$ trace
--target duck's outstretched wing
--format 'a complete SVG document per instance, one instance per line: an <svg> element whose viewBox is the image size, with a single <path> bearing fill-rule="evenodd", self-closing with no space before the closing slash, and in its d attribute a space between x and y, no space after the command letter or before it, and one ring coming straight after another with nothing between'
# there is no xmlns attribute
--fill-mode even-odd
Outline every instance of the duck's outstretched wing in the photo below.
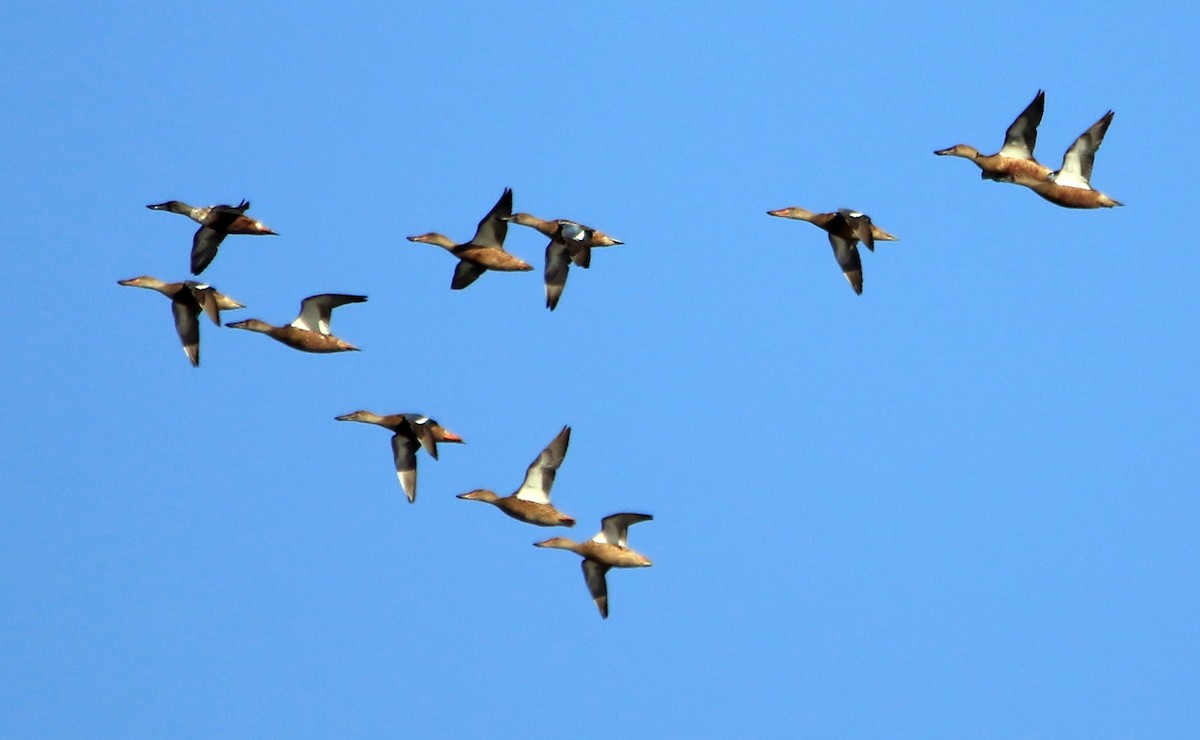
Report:
<svg viewBox="0 0 1200 740"><path fill-rule="evenodd" d="M499 200L488 213L479 223L474 237L470 243L480 246L502 248L507 233L508 223L504 218L511 216L513 195L511 188L506 188Z"/></svg>
<svg viewBox="0 0 1200 740"><path fill-rule="evenodd" d="M584 558L581 564L586 584L603 619L608 619L608 601L606 579L606 574L611 567L592 560Z"/></svg>
<svg viewBox="0 0 1200 740"><path fill-rule="evenodd" d="M550 504L550 492L556 476L556 472L564 460L568 447L571 428L565 425L560 432L541 452L528 468L523 484L515 493L516 498L527 501L544 504Z"/></svg>
<svg viewBox="0 0 1200 740"><path fill-rule="evenodd" d="M1114 115L1114 111L1108 111L1105 115L1075 140L1064 156L1062 167L1054 176L1054 182L1060 186L1087 189L1091 189L1090 182L1096 152L1100 147Z"/></svg>
<svg viewBox="0 0 1200 740"><path fill-rule="evenodd" d="M1037 137L1037 128L1043 118L1045 91L1039 90L1032 102L1026 108L1013 122L1006 131L1004 144L998 153L1003 157L1026 160L1032 160Z"/></svg>

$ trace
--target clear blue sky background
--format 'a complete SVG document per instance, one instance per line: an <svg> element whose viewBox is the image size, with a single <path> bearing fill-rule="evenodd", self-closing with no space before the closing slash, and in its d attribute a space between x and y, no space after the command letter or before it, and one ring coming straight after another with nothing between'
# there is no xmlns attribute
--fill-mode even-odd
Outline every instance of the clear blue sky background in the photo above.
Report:
<svg viewBox="0 0 1200 740"><path fill-rule="evenodd" d="M1041 4L1038 8L889 3L659 6L615 1L586 9L499 3L269 7L259 3L121 4L119 11L43 2L4 4L0 166L5 175L0 532L0 736L15 737L490 736L1132 737L1186 735L1200 725L1196 350L1200 261L1193 241L1198 10L1194 3ZM143 207L173 197L203 205L244 199L281 237L231 237L203 278L250 307L228 317L290 322L302 297L319 292L367 293L369 303L338 309L333 330L364 352L311 356L245 332L202 326L203 367L188 367L162 296L114 284L140 274L184 279L193 224ZM529 462L565 423L576 430L553 493L584 539L613 511L652 512L630 540L656 567L610 573L611 619L598 618L573 555L530 547L550 534L453 496L476 487L515 490ZM507 185L519 211L581 220L627 241L573 273L557 312L543 308L541 235L513 226L508 248L538 266L534 274L487 274L463 293L448 290L453 259L403 237L435 229L464 240ZM1098 156L1092 184L1128 205L1112 211L1069 212L931 151L964 141L994 152L1007 125L1041 87L1048 94L1037 154L1048 164L1110 107L1118 113ZM469 441L420 460L420 498L409 506L394 479L386 431L333 419L358 408L429 413ZM852 294L818 228L764 215L786 205L861 209L903 240L864 254L865 295Z"/></svg>

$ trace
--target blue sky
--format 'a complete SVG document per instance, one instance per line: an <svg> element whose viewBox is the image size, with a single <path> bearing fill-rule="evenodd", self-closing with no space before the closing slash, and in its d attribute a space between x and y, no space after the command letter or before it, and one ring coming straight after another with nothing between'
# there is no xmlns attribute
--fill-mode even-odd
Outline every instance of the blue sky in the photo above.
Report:
<svg viewBox="0 0 1200 740"><path fill-rule="evenodd" d="M652 7L623 1L589 8L493 3L280 8L243 1L176 9L155 5L5 4L0 163L6 175L6 348L0 355L4 491L0 498L0 734L6 737L491 736L1131 737L1187 735L1200 721L1196 300L1200 258L1186 237L1192 198L1196 6L1045 5L1006 19L999 8L887 4ZM364 352L310 356L249 333L202 325L202 367L188 367L161 296L115 285L138 274L184 279L193 225L143 206L175 198L202 205L243 199L280 237L230 237L203 278L249 306L227 318L290 322L302 297L321 292L366 293L370 301L335 312L333 330ZM464 241L506 186L520 211L579 220L625 240L572 274L557 311L543 308L541 235L512 226L507 248L537 266L533 274L487 274L463 293L448 290L453 259L403 237L436 229ZM1091 182L1127 207L1090 213L1057 208L1020 188L981 181L972 164L931 154L958 142L992 151L1038 88L1047 91L1037 153L1049 165L1108 108L1116 111ZM536 529L453 495L478 487L514 491L530 461L565 423L574 428L554 502L581 522L573 531ZM630 537L655 567L609 573L611 619L598 618L573 555L530 547L553 533L588 538L616 511L653 513ZM356 409L426 412L468 440L420 463L420 497L409 506L391 472L387 432L333 419ZM819 229L764 214L788 206L861 209L902 240L864 254L865 294L850 292Z"/></svg>

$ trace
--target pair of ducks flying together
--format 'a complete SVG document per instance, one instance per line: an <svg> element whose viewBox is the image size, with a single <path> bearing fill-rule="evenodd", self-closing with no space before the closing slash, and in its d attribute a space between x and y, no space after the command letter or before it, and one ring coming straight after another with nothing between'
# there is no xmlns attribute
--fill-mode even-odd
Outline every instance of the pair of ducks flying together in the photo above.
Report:
<svg viewBox="0 0 1200 740"><path fill-rule="evenodd" d="M586 584L602 618L608 618L608 603L606 575L612 567L625 568L648 567L653 564L647 557L627 547L628 529L631 525L653 519L652 515L626 512L603 517L601 531L588 541L577 542L565 537L554 537L535 543L536 547L568 550L582 557L581 565ZM510 517L536 526L575 526L575 519L557 510L550 501L550 490L567 451L571 429L568 425L547 445L529 466L522 484L512 495L502 497L488 489L479 489L459 495L458 499L478 501L491 504Z"/></svg>
<svg viewBox="0 0 1200 740"><path fill-rule="evenodd" d="M463 290L488 270L511 272L533 270L532 266L503 249L508 223L515 223L533 228L551 239L545 250L544 278L547 308L555 310L563 292L571 263L585 269L590 268L591 248L618 245L624 243L600 231L566 219L543 220L526 213L512 213L513 190L506 188L499 200L478 224L474 237L468 242L459 244L443 234L435 232L407 237L412 242L432 244L443 248L459 259L451 283L452 290Z"/></svg>
<svg viewBox="0 0 1200 740"><path fill-rule="evenodd" d="M226 324L226 326L264 333L292 348L307 352L322 353L357 351L358 348L331 334L330 327L332 309L342 305L367 301L367 296L340 294L319 294L303 299L300 312L296 319L287 326L274 326L255 318ZM167 283L150 275L118 281L119 285L155 290L170 299L177 332L187 356L193 367L199 367L199 316L202 312L210 318L214 324L220 326L220 311L244 308L243 304L217 291L209 285L193 281Z"/></svg>
<svg viewBox="0 0 1200 740"><path fill-rule="evenodd" d="M933 152L940 156L955 156L972 160L981 170L981 178L1026 186L1043 198L1062 207L1086 209L1115 207L1123 204L1092 188L1090 182L1095 156L1114 117L1114 112L1110 110L1075 140L1065 153L1059 170L1053 171L1035 160L1033 153L1037 138L1037 129L1043 117L1045 95L1040 89L1031 102L1006 130L1004 146L995 154L985 155L972 146L961 144Z"/></svg>
<svg viewBox="0 0 1200 740"><path fill-rule="evenodd" d="M550 492L569 445L571 429L568 425L544 448L529 466L521 486L509 496L500 496L490 489L478 489L458 495L458 499L490 503L512 519L539 526L575 526L576 520L555 508L550 499ZM536 543L536 547L566 549L581 556L585 581L602 617L608 617L606 574L613 567L649 567L653 562L627 546L627 530L632 524L653 519L649 514L619 513L603 518L601 531L589 541L576 542L564 537L555 537ZM351 421L375 424L393 432L391 443L397 476L410 503L416 500L416 452L421 447L436 460L438 456L437 443L442 442L464 443L463 438L426 416L415 414L379 415L369 411L361 410L336 417L338 421Z"/></svg>

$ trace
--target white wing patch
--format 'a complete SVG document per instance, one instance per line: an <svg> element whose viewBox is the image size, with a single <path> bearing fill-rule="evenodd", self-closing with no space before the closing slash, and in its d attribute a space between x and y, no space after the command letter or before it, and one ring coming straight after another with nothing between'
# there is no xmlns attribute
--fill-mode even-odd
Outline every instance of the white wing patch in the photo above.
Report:
<svg viewBox="0 0 1200 740"><path fill-rule="evenodd" d="M1054 174L1053 182L1061 186L1072 188L1090 190L1090 183L1077 172L1069 171L1067 167Z"/></svg>
<svg viewBox="0 0 1200 740"><path fill-rule="evenodd" d="M1026 146L1006 144L998 151L998 156L1006 158L1022 160L1029 160L1033 158Z"/></svg>
<svg viewBox="0 0 1200 740"><path fill-rule="evenodd" d="M299 329L327 334L329 331L328 323L321 320L320 309L315 301L304 301L302 304L300 314L290 325Z"/></svg>

